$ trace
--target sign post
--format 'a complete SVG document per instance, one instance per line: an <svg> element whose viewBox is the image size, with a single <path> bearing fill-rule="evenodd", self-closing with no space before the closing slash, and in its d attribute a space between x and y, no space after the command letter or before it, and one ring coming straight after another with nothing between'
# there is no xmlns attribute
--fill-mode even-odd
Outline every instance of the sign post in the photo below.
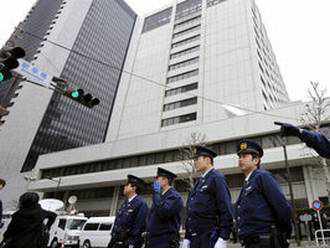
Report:
<svg viewBox="0 0 330 249"><path fill-rule="evenodd" d="M308 237L308 241L311 241L311 230L310 232L308 221L309 223L312 219L312 216L309 214L305 213L305 214L299 216L299 218L303 223L304 221L306 233Z"/></svg>
<svg viewBox="0 0 330 249"><path fill-rule="evenodd" d="M318 218L319 222L322 236L322 241L324 246L326 245L325 240L323 228L322 222L320 214L320 211L323 207L323 205L321 201L317 200L316 200L312 202L312 207L316 212L317 210Z"/></svg>

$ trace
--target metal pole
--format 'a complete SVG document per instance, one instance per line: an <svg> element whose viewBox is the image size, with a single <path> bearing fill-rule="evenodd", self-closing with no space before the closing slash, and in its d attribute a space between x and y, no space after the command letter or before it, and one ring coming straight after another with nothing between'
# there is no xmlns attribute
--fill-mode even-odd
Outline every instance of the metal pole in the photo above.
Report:
<svg viewBox="0 0 330 249"><path fill-rule="evenodd" d="M323 228L322 219L321 221L320 211L319 210L317 211L318 217L318 218L320 226L322 237L323 246L325 246L326 245L325 240Z"/></svg>
<svg viewBox="0 0 330 249"><path fill-rule="evenodd" d="M293 190L292 186L290 170L288 161L286 145L285 145L283 141L283 148L285 160L285 165L287 173L287 179L289 187L290 197L292 205L293 211L293 219L295 230L295 239L298 246L298 248L301 244L301 239L299 234L298 227L296 220L296 209L294 199Z"/></svg>

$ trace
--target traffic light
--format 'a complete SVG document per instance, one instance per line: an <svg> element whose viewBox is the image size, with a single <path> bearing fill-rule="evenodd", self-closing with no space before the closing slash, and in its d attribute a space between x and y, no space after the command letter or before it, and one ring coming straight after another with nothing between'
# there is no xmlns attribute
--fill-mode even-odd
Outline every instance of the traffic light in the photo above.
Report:
<svg viewBox="0 0 330 249"><path fill-rule="evenodd" d="M93 98L93 96L89 93L85 94L84 90L70 85L68 81L64 79L56 77L53 77L52 80L53 82L57 83L57 85L64 94L64 95L77 102L89 108L92 108L96 106L101 102L98 98Z"/></svg>
<svg viewBox="0 0 330 249"><path fill-rule="evenodd" d="M93 96L89 93L85 94L83 89L77 89L70 87L68 87L66 91L65 95L71 99L89 108L92 108L98 105L99 105L100 101L98 98L93 98Z"/></svg>
<svg viewBox="0 0 330 249"><path fill-rule="evenodd" d="M12 70L18 67L19 65L18 59L24 57L25 55L25 50L20 47L10 48L5 48L0 50L0 83L7 80L11 79L13 76L11 72L11 70Z"/></svg>

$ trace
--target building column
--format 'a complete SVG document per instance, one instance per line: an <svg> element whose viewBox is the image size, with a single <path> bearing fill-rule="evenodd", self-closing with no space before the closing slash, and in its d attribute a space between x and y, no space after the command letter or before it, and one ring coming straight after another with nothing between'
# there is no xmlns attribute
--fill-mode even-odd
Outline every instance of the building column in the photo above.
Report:
<svg viewBox="0 0 330 249"><path fill-rule="evenodd" d="M114 189L114 194L112 198L112 202L111 203L109 216L115 216L118 204L119 197L120 191L120 186L116 186Z"/></svg>
<svg viewBox="0 0 330 249"><path fill-rule="evenodd" d="M304 166L303 168L304 180L306 191L308 201L309 205L310 206L313 201L314 201L316 197L315 196L315 190L313 184L313 180L311 174L311 166Z"/></svg>

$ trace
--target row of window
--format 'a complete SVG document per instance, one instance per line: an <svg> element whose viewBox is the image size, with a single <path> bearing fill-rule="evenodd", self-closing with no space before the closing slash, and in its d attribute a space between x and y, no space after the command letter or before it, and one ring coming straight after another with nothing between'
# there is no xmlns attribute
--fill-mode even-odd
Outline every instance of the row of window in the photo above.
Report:
<svg viewBox="0 0 330 249"><path fill-rule="evenodd" d="M183 46L187 44L191 43L195 41L200 40L201 36L199 35L195 35L197 36L190 37L179 42L178 42L172 44L172 49L178 47Z"/></svg>
<svg viewBox="0 0 330 249"><path fill-rule="evenodd" d="M176 88L168 90L165 93L165 97L173 96L176 95L190 91L195 90L198 88L198 84L197 82L192 84L191 84Z"/></svg>
<svg viewBox="0 0 330 249"><path fill-rule="evenodd" d="M160 152L147 154L130 156L123 158L112 159L77 165L41 170L41 178L43 179L51 177L60 177L64 176L86 174L96 172L100 172L126 168L139 167L151 165L175 162L183 160L183 157L180 153L179 149L174 149ZM281 147L282 143L278 133L273 133L267 135L251 137L248 139L254 141L261 145L263 149L267 149L277 147ZM237 145L241 140L243 138L239 138L231 141L217 143L207 145L211 148L220 156L232 154L235 154L237 149ZM286 138L286 145L292 145L301 143L300 139L295 137L290 137ZM330 138L330 124L328 124L321 128L321 132ZM111 195L111 191L107 190L108 194ZM49 198L55 198L55 196L49 196Z"/></svg>
<svg viewBox="0 0 330 249"><path fill-rule="evenodd" d="M183 31L178 32L173 34L173 39L187 34L201 29L201 25L199 24Z"/></svg>
<svg viewBox="0 0 330 249"><path fill-rule="evenodd" d="M189 48L184 50L170 55L170 59L173 59L186 55L200 50L200 46L198 45L199 46L195 46L191 48Z"/></svg>
<svg viewBox="0 0 330 249"><path fill-rule="evenodd" d="M176 15L175 20L177 20L185 17L195 13L201 11L202 7L202 0L187 0L183 2L182 2L177 5L176 11Z"/></svg>
<svg viewBox="0 0 330 249"><path fill-rule="evenodd" d="M191 98L175 102L167 104L164 105L163 110L164 112L180 108L192 105L197 104L197 97L192 97L194 98Z"/></svg>
<svg viewBox="0 0 330 249"><path fill-rule="evenodd" d="M195 112L196 113L192 113L179 116L165 119L162 120L161 126L164 127L173 125L177 124L184 123L196 120L197 118L197 113Z"/></svg>
<svg viewBox="0 0 330 249"><path fill-rule="evenodd" d="M190 19L184 21L176 24L174 25L174 29L177 29L188 25L199 21L201 20L201 15L194 17Z"/></svg>
<svg viewBox="0 0 330 249"><path fill-rule="evenodd" d="M150 31L164 25L169 23L171 18L172 11L172 7L152 15L145 18L144 25L142 33Z"/></svg>
<svg viewBox="0 0 330 249"><path fill-rule="evenodd" d="M167 80L167 84L178 81L189 78L193 77L199 74L199 69L195 69L197 70L194 70L184 73L174 76L168 78Z"/></svg>
<svg viewBox="0 0 330 249"><path fill-rule="evenodd" d="M197 64L199 61L199 57L197 57L187 60L184 61L179 63L174 64L169 66L168 71L174 70L180 68L195 64Z"/></svg>
<svg viewBox="0 0 330 249"><path fill-rule="evenodd" d="M211 7L218 4L223 2L227 0L207 0L207 7Z"/></svg>

